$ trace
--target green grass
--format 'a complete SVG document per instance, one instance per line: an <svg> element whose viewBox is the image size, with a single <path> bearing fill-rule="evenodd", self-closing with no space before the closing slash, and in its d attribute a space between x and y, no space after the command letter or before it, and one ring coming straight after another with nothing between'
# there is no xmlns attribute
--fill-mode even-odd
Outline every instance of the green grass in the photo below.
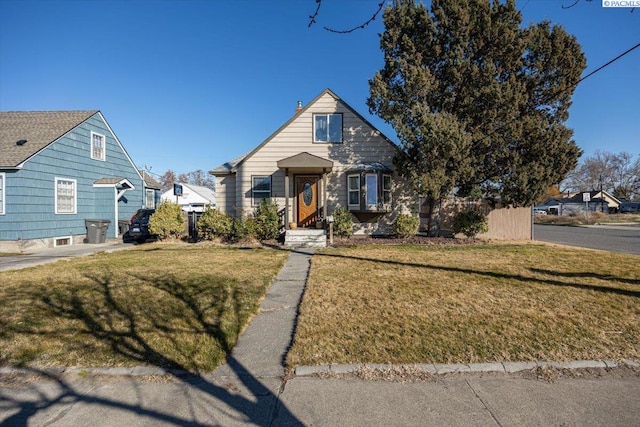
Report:
<svg viewBox="0 0 640 427"><path fill-rule="evenodd" d="M235 344L239 334L259 307L260 300L284 262L287 253L266 249L241 249L195 246L154 244L129 250L80 258L22 270L0 272L0 365L37 367L80 366L87 367L149 365L203 372L211 371L222 362Z"/></svg>
<svg viewBox="0 0 640 427"><path fill-rule="evenodd" d="M529 244L522 245L497 244L466 246L365 246L323 250L314 256L308 284L302 304L294 344L286 359L289 366L337 363L472 363L500 361L607 359L640 359L640 258L636 256Z"/></svg>

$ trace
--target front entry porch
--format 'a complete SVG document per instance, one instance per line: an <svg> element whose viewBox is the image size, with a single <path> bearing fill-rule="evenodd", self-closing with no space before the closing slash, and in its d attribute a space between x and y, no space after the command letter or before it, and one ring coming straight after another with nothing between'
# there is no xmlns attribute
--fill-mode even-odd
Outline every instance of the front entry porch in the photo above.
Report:
<svg viewBox="0 0 640 427"><path fill-rule="evenodd" d="M327 175L333 169L333 162L306 152L301 153L281 160L277 162L278 168L284 172L285 208L285 226L288 230L294 226L298 228L316 228L318 224L323 224L327 214Z"/></svg>

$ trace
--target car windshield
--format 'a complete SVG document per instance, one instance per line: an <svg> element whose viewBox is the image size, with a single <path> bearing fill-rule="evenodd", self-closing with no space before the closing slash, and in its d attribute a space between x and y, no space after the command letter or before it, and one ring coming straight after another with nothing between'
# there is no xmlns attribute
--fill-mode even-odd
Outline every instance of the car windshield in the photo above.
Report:
<svg viewBox="0 0 640 427"><path fill-rule="evenodd" d="M140 220L146 217L151 215L152 211L146 210L140 210L136 213L135 218L136 220Z"/></svg>

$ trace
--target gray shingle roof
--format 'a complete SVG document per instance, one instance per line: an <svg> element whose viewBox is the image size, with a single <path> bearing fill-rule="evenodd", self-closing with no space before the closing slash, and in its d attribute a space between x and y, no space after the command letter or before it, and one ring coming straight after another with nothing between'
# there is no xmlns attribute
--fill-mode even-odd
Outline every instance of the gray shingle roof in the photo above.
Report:
<svg viewBox="0 0 640 427"><path fill-rule="evenodd" d="M62 136L66 133L98 112L98 110L89 110L85 111L58 111L36 112L0 112L0 168L14 168ZM22 145L16 144L20 140L28 141Z"/></svg>

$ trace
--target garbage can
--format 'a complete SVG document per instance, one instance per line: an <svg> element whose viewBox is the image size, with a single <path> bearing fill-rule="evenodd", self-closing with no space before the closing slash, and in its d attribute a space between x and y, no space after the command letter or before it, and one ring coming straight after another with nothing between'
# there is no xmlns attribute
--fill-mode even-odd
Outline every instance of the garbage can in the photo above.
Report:
<svg viewBox="0 0 640 427"><path fill-rule="evenodd" d="M110 220L90 219L85 219L85 224L87 231L87 235L86 239L87 243L93 244L104 243L106 239L106 232L110 223Z"/></svg>
<svg viewBox="0 0 640 427"><path fill-rule="evenodd" d="M119 235L121 236L125 235L129 230L129 221L125 220L120 220L118 221L118 225Z"/></svg>

